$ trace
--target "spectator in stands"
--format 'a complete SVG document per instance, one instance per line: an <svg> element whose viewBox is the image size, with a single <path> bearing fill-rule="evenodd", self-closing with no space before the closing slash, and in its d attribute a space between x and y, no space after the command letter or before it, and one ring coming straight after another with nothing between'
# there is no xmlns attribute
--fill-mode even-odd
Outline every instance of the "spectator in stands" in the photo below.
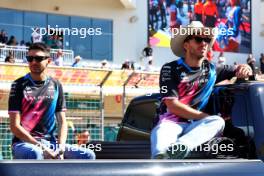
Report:
<svg viewBox="0 0 264 176"><path fill-rule="evenodd" d="M27 59L28 60L30 73L14 81L11 87L9 98L9 105L8 109L10 120L10 127L14 137L12 143L12 151L14 159L65 159L95 159L95 155L94 152L87 148L78 147L66 144L67 134L67 123L65 113L66 108L62 85L59 81L47 75L47 68L51 61L49 49L44 43L34 43L29 49ZM58 140L55 135L55 131L57 130ZM58 125L58 130L55 129Z"/></svg>
<svg viewBox="0 0 264 176"><path fill-rule="evenodd" d="M60 48L57 52L56 58L54 60L55 65L58 66L63 66L63 52Z"/></svg>
<svg viewBox="0 0 264 176"><path fill-rule="evenodd" d="M47 45L52 48L52 47L54 44L53 45L54 39L53 41L53 36L51 35L46 34L43 38L43 40L45 43ZM47 28L47 30L48 30L48 29Z"/></svg>
<svg viewBox="0 0 264 176"><path fill-rule="evenodd" d="M15 36L12 35L7 43L7 45L12 46L17 46L17 44L18 44L16 39Z"/></svg>
<svg viewBox="0 0 264 176"><path fill-rule="evenodd" d="M153 58L153 49L152 49L150 44L148 44L148 46L143 49L142 54L144 57L146 61L152 60Z"/></svg>
<svg viewBox="0 0 264 176"><path fill-rule="evenodd" d="M23 40L21 40L19 46L17 46L17 49L26 49L25 41Z"/></svg>
<svg viewBox="0 0 264 176"><path fill-rule="evenodd" d="M5 58L5 63L15 63L15 57L14 59L13 55L10 55Z"/></svg>
<svg viewBox="0 0 264 176"><path fill-rule="evenodd" d="M5 47L5 44L4 43L0 43L0 49ZM0 57L1 57L1 56L0 55Z"/></svg>
<svg viewBox="0 0 264 176"><path fill-rule="evenodd" d="M0 33L0 43L6 44L8 40L8 37L6 32L2 29Z"/></svg>
<svg viewBox="0 0 264 176"><path fill-rule="evenodd" d="M57 45L60 49L63 49L63 38L59 36L58 38Z"/></svg>
<svg viewBox="0 0 264 176"><path fill-rule="evenodd" d="M14 55L14 51L9 51L7 57L6 55L5 62L8 63L15 63L15 59L16 60Z"/></svg>
<svg viewBox="0 0 264 176"><path fill-rule="evenodd" d="M30 42L26 42L25 45L26 47L30 47L31 45L31 43Z"/></svg>
<svg viewBox="0 0 264 176"><path fill-rule="evenodd" d="M131 70L135 70L135 62L133 61L132 60L130 66Z"/></svg>
<svg viewBox="0 0 264 176"><path fill-rule="evenodd" d="M20 46L22 47L26 47L25 41L23 40L20 41Z"/></svg>
<svg viewBox="0 0 264 176"><path fill-rule="evenodd" d="M254 58L252 54L249 54L247 60L247 64L251 65L249 64L255 64L256 63L256 59Z"/></svg>
<svg viewBox="0 0 264 176"><path fill-rule="evenodd" d="M72 67L81 67L81 63L80 62L82 59L79 55L75 57L74 60L74 64L73 62Z"/></svg>
<svg viewBox="0 0 264 176"><path fill-rule="evenodd" d="M88 130L85 130L83 131L78 134L77 135L77 144L80 146L84 144L85 146L90 140L90 134Z"/></svg>
<svg viewBox="0 0 264 176"><path fill-rule="evenodd" d="M3 35L4 31L5 30L1 29L0 34L0 43L4 43L2 41L3 39Z"/></svg>
<svg viewBox="0 0 264 176"><path fill-rule="evenodd" d="M222 52L221 51L218 57L218 59L217 66L220 67L226 64L226 58L224 57L224 53Z"/></svg>
<svg viewBox="0 0 264 176"><path fill-rule="evenodd" d="M42 36L40 33L40 29L37 27L36 27L31 35L31 39L32 43L35 43L42 42L43 37Z"/></svg>
<svg viewBox="0 0 264 176"><path fill-rule="evenodd" d="M264 54L262 53L261 52L260 63L260 70L263 75L264 73Z"/></svg>
<svg viewBox="0 0 264 176"><path fill-rule="evenodd" d="M257 78L255 76L257 72L255 71L257 70L256 65L256 60L253 56L252 54L249 54L247 59L247 63L251 68L253 71L253 76L249 77L250 80L254 80Z"/></svg>
<svg viewBox="0 0 264 176"><path fill-rule="evenodd" d="M151 72L154 71L153 62L153 61L151 58L148 62L147 66L146 67L145 71Z"/></svg>
<svg viewBox="0 0 264 176"><path fill-rule="evenodd" d="M122 65L121 69L124 70L129 70L130 68L130 61L128 60L126 60Z"/></svg>
<svg viewBox="0 0 264 176"><path fill-rule="evenodd" d="M62 49L63 48L62 37L58 36L59 35L54 35L53 38L52 46L51 47L55 49Z"/></svg>
<svg viewBox="0 0 264 176"><path fill-rule="evenodd" d="M107 69L108 67L108 61L106 59L101 62L101 67L99 68L103 69Z"/></svg>

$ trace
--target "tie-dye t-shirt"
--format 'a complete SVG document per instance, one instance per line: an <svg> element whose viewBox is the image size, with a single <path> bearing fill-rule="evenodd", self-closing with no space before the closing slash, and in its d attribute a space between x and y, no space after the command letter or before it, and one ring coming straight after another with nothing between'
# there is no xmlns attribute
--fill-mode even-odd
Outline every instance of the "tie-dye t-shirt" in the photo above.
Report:
<svg viewBox="0 0 264 176"><path fill-rule="evenodd" d="M21 124L33 137L42 138L46 138L55 139L53 135L56 128L56 118L55 113L58 112L65 111L66 109L62 86L59 81L49 77L44 81L33 81L29 73L27 75L16 80L12 83L11 88L9 99L9 105L8 109L9 113L20 113L21 119ZM19 139L15 137L13 141L14 142L18 141Z"/></svg>
<svg viewBox="0 0 264 176"><path fill-rule="evenodd" d="M204 89L208 81L208 77L209 71L211 67L209 61L204 60L201 67L189 67L184 63L184 59L182 57L182 62L181 64L176 60L166 64L162 68L160 74L160 91L162 99L160 109L159 122L168 121L179 123L186 123L188 120L179 117L168 110L164 102L165 99L176 99L182 103L190 106L193 108L197 109L198 101L193 101L196 96ZM225 65L226 66L218 67L216 70L217 77L216 82L219 82L223 80L232 78L235 74L235 68L231 66Z"/></svg>

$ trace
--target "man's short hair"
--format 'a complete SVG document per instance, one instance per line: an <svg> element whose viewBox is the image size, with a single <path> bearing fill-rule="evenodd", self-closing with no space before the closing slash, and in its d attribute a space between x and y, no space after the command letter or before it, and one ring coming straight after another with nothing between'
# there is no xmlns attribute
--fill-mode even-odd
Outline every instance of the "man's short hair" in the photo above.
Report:
<svg viewBox="0 0 264 176"><path fill-rule="evenodd" d="M50 53L50 49L46 44L40 42L34 43L31 45L30 44L29 51L32 50L40 50L47 54L49 57Z"/></svg>

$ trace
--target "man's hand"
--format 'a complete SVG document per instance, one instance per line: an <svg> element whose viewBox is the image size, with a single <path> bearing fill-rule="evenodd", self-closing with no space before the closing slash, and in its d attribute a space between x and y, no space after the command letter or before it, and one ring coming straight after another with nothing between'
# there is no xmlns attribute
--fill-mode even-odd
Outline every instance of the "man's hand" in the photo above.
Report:
<svg viewBox="0 0 264 176"><path fill-rule="evenodd" d="M62 160L64 160L64 155L62 154L60 155L59 156L58 154L57 159Z"/></svg>
<svg viewBox="0 0 264 176"><path fill-rule="evenodd" d="M56 159L63 160L64 158L64 151L62 150L58 150L54 151L46 147L43 147L42 145L44 159Z"/></svg>
<svg viewBox="0 0 264 176"><path fill-rule="evenodd" d="M253 75L253 72L249 65L245 64L240 64L242 65L238 65L238 67L236 69L236 77L239 78L248 78L248 77Z"/></svg>
<svg viewBox="0 0 264 176"><path fill-rule="evenodd" d="M65 146L64 145L60 145L60 147L56 152L57 156L55 157L60 160L63 160L64 158Z"/></svg>
<svg viewBox="0 0 264 176"><path fill-rule="evenodd" d="M58 158L57 155L58 157L57 153L50 149L45 148L43 151L44 160L45 159L57 159Z"/></svg>

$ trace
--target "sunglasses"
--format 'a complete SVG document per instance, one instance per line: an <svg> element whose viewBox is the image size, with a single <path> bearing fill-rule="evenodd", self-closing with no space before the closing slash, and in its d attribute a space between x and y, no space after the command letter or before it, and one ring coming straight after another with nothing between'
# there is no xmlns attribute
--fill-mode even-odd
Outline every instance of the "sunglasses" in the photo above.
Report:
<svg viewBox="0 0 264 176"><path fill-rule="evenodd" d="M211 42L211 38L206 38L195 36L191 39L193 39L198 43L202 43L203 41L208 44Z"/></svg>
<svg viewBox="0 0 264 176"><path fill-rule="evenodd" d="M32 62L34 60L37 62L42 62L42 61L47 59L48 58L50 57L46 56L26 56L26 58L28 62Z"/></svg>

